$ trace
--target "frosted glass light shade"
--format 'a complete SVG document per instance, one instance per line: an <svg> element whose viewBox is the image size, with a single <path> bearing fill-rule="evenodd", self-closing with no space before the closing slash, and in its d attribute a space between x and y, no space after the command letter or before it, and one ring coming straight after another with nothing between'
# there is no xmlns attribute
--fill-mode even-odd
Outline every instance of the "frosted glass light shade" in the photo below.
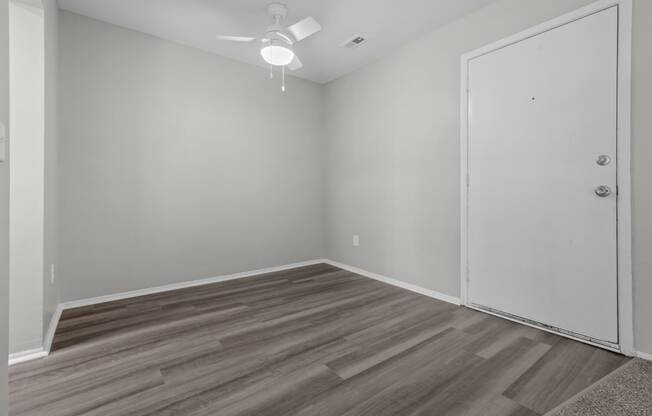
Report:
<svg viewBox="0 0 652 416"><path fill-rule="evenodd" d="M289 48L285 46L271 44L273 45L264 46L261 50L261 54L264 60L268 63L275 66L285 66L290 64L293 60L295 56L294 52Z"/></svg>

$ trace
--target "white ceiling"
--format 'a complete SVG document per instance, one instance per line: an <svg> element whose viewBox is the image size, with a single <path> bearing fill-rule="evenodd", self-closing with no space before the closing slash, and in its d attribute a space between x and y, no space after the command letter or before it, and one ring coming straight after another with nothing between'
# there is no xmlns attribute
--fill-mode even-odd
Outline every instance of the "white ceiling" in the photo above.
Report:
<svg viewBox="0 0 652 416"><path fill-rule="evenodd" d="M322 31L296 45L295 49L304 66L292 75L322 83L326 83L377 59L383 54L412 39L435 29L491 2L490 0L281 0L291 9L286 24L291 24L309 15L317 19L323 27ZM273 0L58 0L59 6L63 9L121 26L205 50L243 62L259 65L264 64L255 44L238 44L216 40L216 35L261 36L270 21L264 7ZM365 45L348 50L342 45L359 33L368 39Z"/></svg>

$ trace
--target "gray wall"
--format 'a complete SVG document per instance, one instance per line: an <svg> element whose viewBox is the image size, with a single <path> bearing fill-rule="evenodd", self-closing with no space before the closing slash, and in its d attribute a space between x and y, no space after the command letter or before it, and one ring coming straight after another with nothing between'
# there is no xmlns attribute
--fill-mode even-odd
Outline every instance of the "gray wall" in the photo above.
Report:
<svg viewBox="0 0 652 416"><path fill-rule="evenodd" d="M652 116L650 118L652 98L652 48L650 44L652 37L652 2L648 0L634 0L633 57L633 109L632 118L633 136L632 149L633 213L633 262L635 305L635 332L637 349L652 355L652 255L652 220L649 216L652 212Z"/></svg>
<svg viewBox="0 0 652 416"><path fill-rule="evenodd" d="M588 4L590 0L500 0L443 28L400 48L377 62L329 84L326 89L326 103L328 134L327 169L327 253L329 258L450 295L459 296L460 277L459 136L460 58L462 54ZM652 211L652 167L650 163L652 126L649 114L649 104L652 100L652 76L649 41L652 24L652 2L636 0L634 30L634 136L633 141L635 301L637 348L652 353L652 326L648 318L652 315L652 222L645 216ZM353 234L360 234L360 247L352 247Z"/></svg>
<svg viewBox="0 0 652 416"><path fill-rule="evenodd" d="M8 300L9 266L8 262L9 254L9 162L0 163L0 357L7 357L8 351L8 319L9 309ZM8 129L9 113L9 72L8 17L8 0L0 0L0 120ZM7 363L6 359L0 359L0 416L7 416Z"/></svg>
<svg viewBox="0 0 652 416"><path fill-rule="evenodd" d="M43 0L43 4L45 16L45 151L44 170L45 174L44 217L43 296L43 334L46 333L53 313L60 300L59 288L60 280L56 278L53 284L50 280L50 265L57 265L57 230L58 161L58 135L59 131L58 110L58 88L59 84L58 73L58 10L56 0Z"/></svg>
<svg viewBox="0 0 652 416"><path fill-rule="evenodd" d="M11 141L10 198L10 329L9 352L14 353L40 348L42 344L43 292L43 258L44 250L43 239L44 217L44 71L45 64L44 31L44 11L40 0L14 0L9 3L10 36L10 123L12 127Z"/></svg>
<svg viewBox="0 0 652 416"><path fill-rule="evenodd" d="M22 17L11 25L18 46L12 56L12 65L16 65L12 86L18 90L12 99L12 118L25 119L24 124L13 122L12 179L11 259L10 353L39 348L53 312L58 302L57 283L50 282L50 264L56 264L56 215L58 136L57 97L58 81L58 12L56 0L22 0L13 2L14 11ZM37 97L41 99L21 102L20 96ZM41 37L40 41L33 37L34 32ZM37 113L40 119L37 124L34 118ZM27 61L39 61L38 66ZM29 24L41 29L29 28ZM38 133L32 129L38 125ZM37 100L40 108L35 107Z"/></svg>
<svg viewBox="0 0 652 416"><path fill-rule="evenodd" d="M281 94L279 79L269 80L268 71L66 12L60 12L60 90L59 215L60 245L58 275L62 277L61 300L71 300L320 258L323 252L322 221L322 165L322 92L319 85L290 78L287 93Z"/></svg>

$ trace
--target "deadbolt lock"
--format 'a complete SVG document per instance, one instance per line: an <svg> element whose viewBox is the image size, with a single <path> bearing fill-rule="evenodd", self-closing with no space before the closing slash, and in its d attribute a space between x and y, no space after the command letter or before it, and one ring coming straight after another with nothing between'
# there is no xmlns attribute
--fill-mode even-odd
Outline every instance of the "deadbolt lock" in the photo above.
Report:
<svg viewBox="0 0 652 416"><path fill-rule="evenodd" d="M608 156L606 155L600 155L597 160L596 163L600 166L605 166L610 164L611 160L612 159Z"/></svg>

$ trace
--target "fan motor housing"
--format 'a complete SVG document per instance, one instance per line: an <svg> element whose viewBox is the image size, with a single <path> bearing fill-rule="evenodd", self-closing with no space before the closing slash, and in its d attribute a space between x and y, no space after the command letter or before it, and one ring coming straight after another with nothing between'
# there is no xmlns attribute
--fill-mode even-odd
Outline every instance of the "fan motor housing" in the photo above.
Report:
<svg viewBox="0 0 652 416"><path fill-rule="evenodd" d="M270 3L267 7L267 11L270 16L274 18L279 17L281 20L286 18L288 13L288 9L287 6L281 3Z"/></svg>

